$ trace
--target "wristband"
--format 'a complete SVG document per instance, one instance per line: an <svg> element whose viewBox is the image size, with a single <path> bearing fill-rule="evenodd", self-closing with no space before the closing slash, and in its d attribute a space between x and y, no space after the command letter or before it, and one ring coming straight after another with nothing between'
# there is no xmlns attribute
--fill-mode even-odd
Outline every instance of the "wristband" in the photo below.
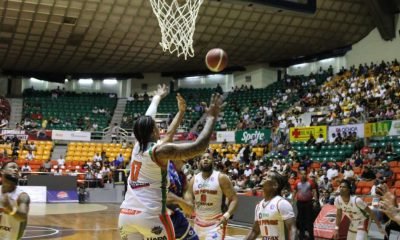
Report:
<svg viewBox="0 0 400 240"><path fill-rule="evenodd" d="M16 214L17 210L17 207L14 206L12 211L9 213L7 214L11 216L12 216Z"/></svg>
<svg viewBox="0 0 400 240"><path fill-rule="evenodd" d="M229 220L231 216L229 212L225 212L223 215L223 217L227 220Z"/></svg>
<svg viewBox="0 0 400 240"><path fill-rule="evenodd" d="M339 230L339 227L337 226L335 226L335 230Z"/></svg>

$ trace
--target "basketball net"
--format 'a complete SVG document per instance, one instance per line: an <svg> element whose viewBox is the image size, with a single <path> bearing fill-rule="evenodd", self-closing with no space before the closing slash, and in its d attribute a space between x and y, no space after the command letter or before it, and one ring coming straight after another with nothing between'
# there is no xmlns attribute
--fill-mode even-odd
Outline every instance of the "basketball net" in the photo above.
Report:
<svg viewBox="0 0 400 240"><path fill-rule="evenodd" d="M169 51L171 54L176 53L179 58L182 54L186 61L187 56L194 57L193 41L193 37L195 30L196 19L200 8L204 0L150 0L153 11L157 18L161 30L162 38L160 44L164 52Z"/></svg>

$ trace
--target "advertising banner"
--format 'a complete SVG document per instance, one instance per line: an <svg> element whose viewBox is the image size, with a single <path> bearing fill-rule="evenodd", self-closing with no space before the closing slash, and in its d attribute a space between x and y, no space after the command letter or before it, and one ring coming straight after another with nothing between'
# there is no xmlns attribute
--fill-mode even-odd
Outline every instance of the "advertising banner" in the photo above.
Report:
<svg viewBox="0 0 400 240"><path fill-rule="evenodd" d="M357 138L364 138L364 124L352 124L350 125L331 126L330 126L328 130L328 136L331 137L334 132L337 135L339 132L343 137L343 133L346 133L347 135L350 133L356 132L357 136Z"/></svg>
<svg viewBox="0 0 400 240"><path fill-rule="evenodd" d="M312 126L308 127L296 127L290 128L290 142L299 141L304 141L304 142L308 140L311 134L313 135L315 139L319 137L320 133L326 141L327 139L327 126Z"/></svg>
<svg viewBox="0 0 400 240"><path fill-rule="evenodd" d="M1 130L1 135L3 135L3 138L6 139L7 137L11 137L11 138L15 136L17 136L17 138L22 140L26 140L28 139L28 135L26 134L25 130Z"/></svg>
<svg viewBox="0 0 400 240"><path fill-rule="evenodd" d="M259 142L263 141L264 140L268 140L270 139L271 131L270 129L260 129L258 130L254 130L236 131L235 134L235 142L238 143L250 143L250 142L253 138L257 138Z"/></svg>
<svg viewBox="0 0 400 240"><path fill-rule="evenodd" d="M47 201L50 203L59 203L64 202L62 203L69 202L78 202L78 195L76 190L48 190L47 193Z"/></svg>
<svg viewBox="0 0 400 240"><path fill-rule="evenodd" d="M366 123L364 124L365 128L365 137L378 137L387 136L389 133L392 125L392 121L380 121L382 122L370 123Z"/></svg>
<svg viewBox="0 0 400 240"><path fill-rule="evenodd" d="M389 135L400 135L400 120L394 120L396 121L392 121L391 127L389 131Z"/></svg>
<svg viewBox="0 0 400 240"><path fill-rule="evenodd" d="M40 129L42 130L32 130L27 133L28 135L28 139L31 140L36 140L45 141L52 140L52 130L46 130Z"/></svg>
<svg viewBox="0 0 400 240"><path fill-rule="evenodd" d="M326 204L328 205L323 206L319 214L314 223L314 235L315 239L334 239L334 235L336 223L336 207L333 205ZM339 232L339 238L337 239L346 239L349 225L349 220L347 217L343 217L343 218L340 225Z"/></svg>
<svg viewBox="0 0 400 240"><path fill-rule="evenodd" d="M235 132L233 131L217 131L216 136L216 141L219 142L223 142L225 140L228 142L234 142L235 140Z"/></svg>
<svg viewBox="0 0 400 240"><path fill-rule="evenodd" d="M47 200L47 194L46 196L47 191L47 187L45 186L18 186L18 188L29 195L30 199L31 202L40 203L45 203Z"/></svg>
<svg viewBox="0 0 400 240"><path fill-rule="evenodd" d="M69 131L53 130L52 133L52 139L55 140L60 140L79 141L90 141L91 139L91 134L90 132L78 131Z"/></svg>

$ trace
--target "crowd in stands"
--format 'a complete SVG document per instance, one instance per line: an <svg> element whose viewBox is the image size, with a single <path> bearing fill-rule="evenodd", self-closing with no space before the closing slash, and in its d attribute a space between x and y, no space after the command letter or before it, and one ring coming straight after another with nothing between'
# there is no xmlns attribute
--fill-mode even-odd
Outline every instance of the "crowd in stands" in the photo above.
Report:
<svg viewBox="0 0 400 240"><path fill-rule="evenodd" d="M17 129L32 130L48 129L71 130L97 131L107 127L111 119L116 103L116 95L112 93L81 93L69 92L59 88L48 91L40 91L29 88L24 91L23 118L21 122L16 125Z"/></svg>
<svg viewBox="0 0 400 240"><path fill-rule="evenodd" d="M7 128L9 124L9 119L11 111L10 104L7 99L2 96L0 96L0 129Z"/></svg>
<svg viewBox="0 0 400 240"><path fill-rule="evenodd" d="M305 171L318 187L322 203L329 203L334 195L338 179L347 178L356 182L355 186L365 181L388 182L392 184L397 180L397 176L390 167L391 160L399 159L398 146L393 146L393 142L386 142L384 146L371 147L358 140L354 132L329 136L327 140L320 136L311 136L300 148L288 140L289 127L305 126L299 115L304 112L320 110L327 113L314 119L309 125L333 125L364 121L400 119L400 67L398 61L376 63L366 64L341 70L336 76L332 74L332 67L326 71L321 70L309 76L286 76L283 81L261 90L255 89L252 85L232 88L227 99L229 110L220 115L218 126L219 130L241 130L265 128L272 128L271 139L255 140L243 145L223 143L217 147L210 147L210 152L215 159L215 167L230 176L237 191L246 191L251 190L256 193L261 188L260 184L263 174L270 169L275 169L287 177L292 185L300 179L300 172ZM52 171L56 174L70 170L69 174L84 173L86 179L101 179L107 181L112 178L111 171L118 169L124 169L126 161L118 156L110 159L102 152L95 155L90 161L71 167L63 157L57 160L57 164L51 161L45 162L40 170ZM43 128L47 126L75 124L79 129L97 129L96 123L91 121L91 115L109 115L111 110L103 106L93 106L88 114L72 115L61 120L57 116L44 117L42 106L36 101L26 101L23 108L31 110L19 127L27 129ZM141 107L136 111L126 112L121 123L121 128L131 128L134 120L144 113L142 109L146 109L151 97L145 92L141 97L136 92L127 100ZM201 116L207 107L197 91L187 92L185 98L193 103L188 108L187 112ZM74 94L57 89L43 94L54 102ZM199 171L197 161L191 160L183 168L189 178ZM337 161L332 156L324 155L327 149L338 152L346 146L351 146L351 152L345 151ZM267 92L268 99L247 97L254 95L258 90ZM373 184L368 186L355 189L363 194L370 194ZM38 93L34 90L28 89L25 93L25 97L35 98ZM34 152L27 151L26 160L34 159ZM229 125L227 119L234 115L234 125ZM222 88L218 85L213 91L223 94ZM175 105L166 105L164 110L175 109ZM5 143L15 141L12 139L0 139ZM30 168L29 163L23 166L26 171ZM246 101L243 105L240 100L243 95ZM287 191L289 195L292 189L288 186ZM197 131L202 131L200 123ZM117 96L107 96L112 99ZM168 119L172 120L173 113ZM309 149L304 152L301 148Z"/></svg>
<svg viewBox="0 0 400 240"><path fill-rule="evenodd" d="M326 107L327 114L321 118L317 119L315 124L324 125L337 125L350 123L359 121L359 120L371 122L385 120L400 119L400 83L399 79L400 73L400 66L397 60L390 62L383 61L379 64L372 63L368 64L360 65L358 67L352 66L348 69L342 69L339 74L325 83L317 90L308 92L302 99L301 103L309 111L317 107Z"/></svg>

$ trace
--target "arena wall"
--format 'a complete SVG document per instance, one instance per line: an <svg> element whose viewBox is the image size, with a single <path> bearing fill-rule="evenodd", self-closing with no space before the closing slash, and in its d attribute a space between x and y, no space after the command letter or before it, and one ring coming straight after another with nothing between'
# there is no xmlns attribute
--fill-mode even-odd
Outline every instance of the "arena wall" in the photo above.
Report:
<svg viewBox="0 0 400 240"><path fill-rule="evenodd" d="M234 74L234 85L239 87L242 85L253 85L254 88L263 88L267 86L276 81L277 81L277 69L268 67L269 66L263 65L252 65L250 66L246 66L247 71L243 72L238 72Z"/></svg>
<svg viewBox="0 0 400 240"><path fill-rule="evenodd" d="M397 21L396 28L396 38L391 41L384 41L381 37L377 28L372 31L363 39L357 43L353 45L353 49L346 54L347 66L363 64L367 62L369 64L371 61L377 63L383 61L381 60L390 61L396 59L400 60L400 41L399 34L400 22L400 18L398 14L396 20Z"/></svg>
<svg viewBox="0 0 400 240"><path fill-rule="evenodd" d="M6 76L0 76L0 96L5 96L7 94L8 84L8 80Z"/></svg>

